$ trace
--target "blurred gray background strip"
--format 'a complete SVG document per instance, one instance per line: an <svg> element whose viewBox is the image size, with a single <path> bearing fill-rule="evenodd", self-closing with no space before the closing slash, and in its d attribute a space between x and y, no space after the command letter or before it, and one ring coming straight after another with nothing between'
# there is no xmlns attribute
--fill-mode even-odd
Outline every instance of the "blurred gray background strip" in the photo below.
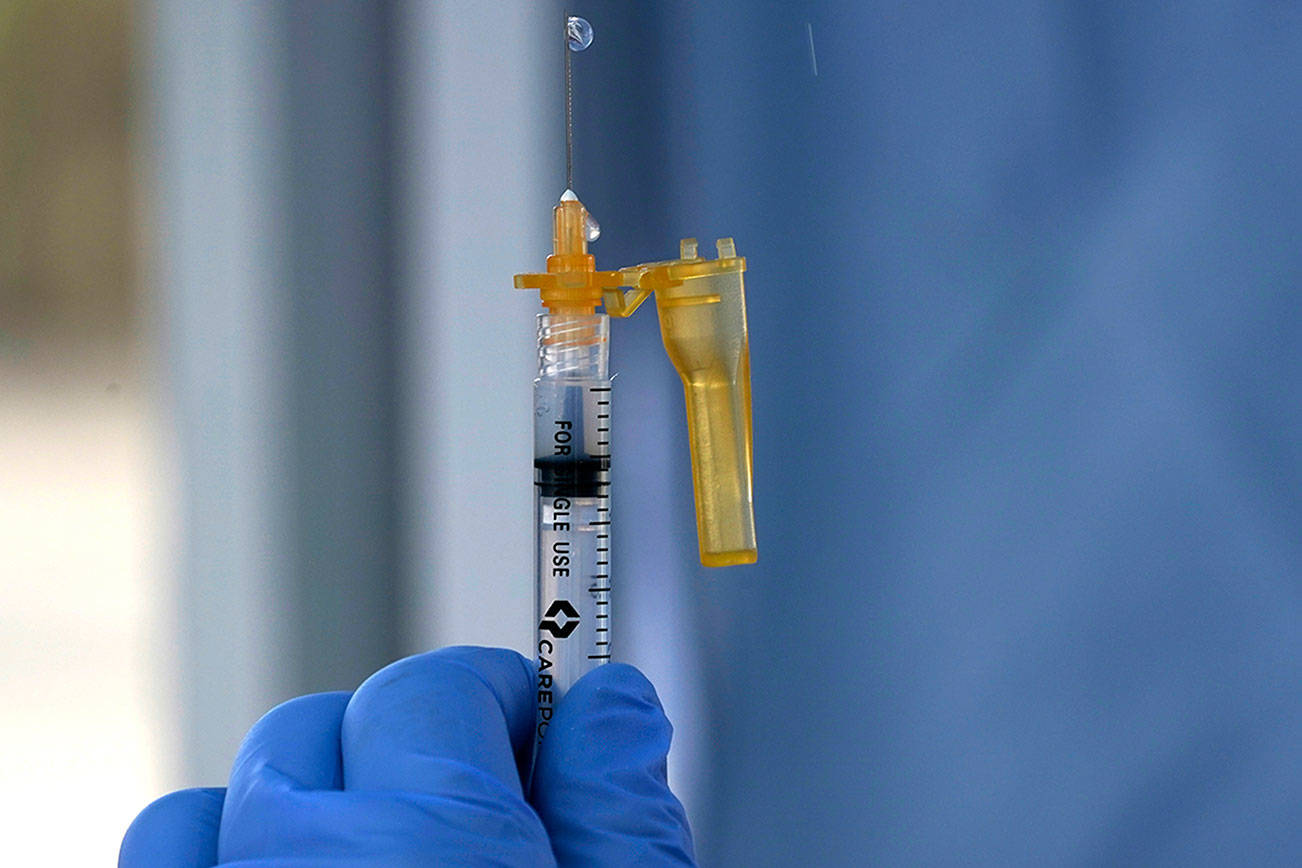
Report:
<svg viewBox="0 0 1302 868"><path fill-rule="evenodd" d="M178 473L179 681L188 779L213 783L223 780L241 733L273 703L306 691L349 687L402 650L395 623L402 578L395 518L397 455L392 194L392 66L389 4L153 4L146 24L151 51L147 85L152 97L150 230L156 254L151 273L160 294L159 330L169 373Z"/></svg>

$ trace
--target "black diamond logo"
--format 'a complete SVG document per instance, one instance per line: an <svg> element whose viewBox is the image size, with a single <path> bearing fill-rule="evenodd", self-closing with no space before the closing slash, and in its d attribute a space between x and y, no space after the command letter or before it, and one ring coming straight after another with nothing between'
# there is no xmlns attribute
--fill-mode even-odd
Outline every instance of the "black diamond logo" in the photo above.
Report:
<svg viewBox="0 0 1302 868"><path fill-rule="evenodd" d="M570 636L579 625L579 613L567 600L555 600L548 609L539 624L539 629L548 631L555 639L564 639Z"/></svg>

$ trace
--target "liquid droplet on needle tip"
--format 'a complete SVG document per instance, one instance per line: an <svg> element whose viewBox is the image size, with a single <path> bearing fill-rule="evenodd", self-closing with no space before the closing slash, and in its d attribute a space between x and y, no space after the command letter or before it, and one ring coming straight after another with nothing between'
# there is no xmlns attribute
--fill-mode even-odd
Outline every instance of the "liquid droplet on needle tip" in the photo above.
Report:
<svg viewBox="0 0 1302 868"><path fill-rule="evenodd" d="M579 52L588 48L592 43L594 35L593 28L586 19L576 16L570 16L567 21L567 36L568 46L571 51Z"/></svg>

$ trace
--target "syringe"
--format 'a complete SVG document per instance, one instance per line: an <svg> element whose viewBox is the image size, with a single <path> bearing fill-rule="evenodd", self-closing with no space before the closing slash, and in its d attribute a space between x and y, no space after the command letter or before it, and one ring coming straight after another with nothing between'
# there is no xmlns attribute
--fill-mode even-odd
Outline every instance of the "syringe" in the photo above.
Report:
<svg viewBox="0 0 1302 868"><path fill-rule="evenodd" d="M736 255L732 239L719 239L717 260L701 259L694 239L683 240L679 259L599 272L587 247L589 219L583 205L568 189L554 209L553 254L547 258L547 273L517 274L516 287L538 289L547 312L538 316L538 372L534 391L537 587L538 742L544 738L556 704L578 677L611 658L613 624L611 600L612 522L610 487L613 394L608 362L610 317L628 317L654 292L665 348L684 382L696 501L701 561L709 567L751 563L757 559L752 499L749 357L742 276L746 262Z"/></svg>
<svg viewBox="0 0 1302 868"><path fill-rule="evenodd" d="M538 701L536 744L544 739L556 705L575 680L612 657L611 564L613 517L610 500L612 388L608 369L610 318L628 317L654 292L664 346L684 385L701 560L707 567L754 563L757 555L752 499L752 440L748 342L743 283L745 260L737 255L731 237L716 241L717 259L701 258L695 239L683 239L678 259L598 272L587 244L597 237L595 222L569 186L553 210L553 250L545 273L515 274L516 289L536 289L547 312L538 316L538 369L534 399L537 554L536 566ZM581 50L591 42L591 28L581 19L567 20L567 182L572 185L569 124L570 49Z"/></svg>

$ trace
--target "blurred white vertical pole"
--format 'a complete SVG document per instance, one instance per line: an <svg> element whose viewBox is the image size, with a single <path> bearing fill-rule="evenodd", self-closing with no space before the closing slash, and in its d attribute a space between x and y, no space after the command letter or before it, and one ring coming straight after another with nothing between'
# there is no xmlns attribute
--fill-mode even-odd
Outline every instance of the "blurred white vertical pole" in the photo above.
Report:
<svg viewBox="0 0 1302 868"><path fill-rule="evenodd" d="M153 190L149 240L156 253L152 275L159 296L178 475L175 493L182 536L177 555L177 648L159 662L176 665L187 783L222 783L243 731L291 686L292 676L284 665L293 638L284 625L289 614L290 546L284 475L286 462L287 298L278 288L284 271L278 244L284 220L283 145L276 119L284 109L271 9L263 4L156 4L151 9L151 162L147 183Z"/></svg>
<svg viewBox="0 0 1302 868"><path fill-rule="evenodd" d="M180 535L176 561L179 625L170 662L177 663L189 781L221 781L243 733L269 706L300 693L355 687L364 677L399 654L400 573L396 519L396 300L393 280L391 15L384 4L247 3L156 4L149 7L151 157L142 168L152 189L150 230L175 432Z"/></svg>
<svg viewBox="0 0 1302 868"><path fill-rule="evenodd" d="M414 649L461 642L505 646L529 652L533 617L531 385L534 374L536 295L512 290L512 273L537 268L550 249L550 212L563 189L562 10L557 3L520 0L506 4L463 2L402 4L398 17L400 217L405 229L399 268L403 296L404 464L408 473L403 505L405 545L415 586L406 627Z"/></svg>

